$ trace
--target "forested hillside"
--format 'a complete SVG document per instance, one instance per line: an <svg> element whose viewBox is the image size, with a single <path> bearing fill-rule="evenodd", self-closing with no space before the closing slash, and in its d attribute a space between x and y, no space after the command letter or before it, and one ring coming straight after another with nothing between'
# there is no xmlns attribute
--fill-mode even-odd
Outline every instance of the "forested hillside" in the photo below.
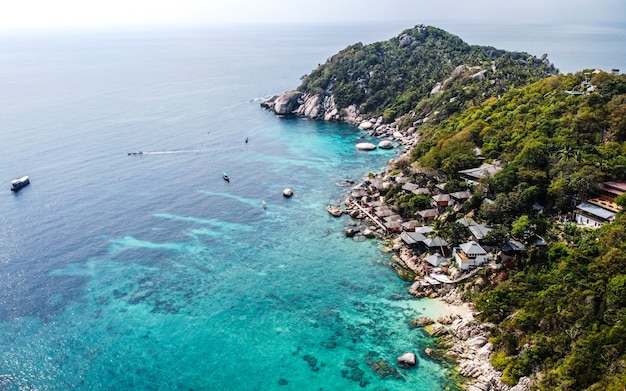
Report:
<svg viewBox="0 0 626 391"><path fill-rule="evenodd" d="M420 127L422 141L413 152L413 158L422 166L444 172L449 180L458 179L457 171L478 164L477 147L485 158L500 160L505 168L494 176L483 181L473 205L476 215L497 228L504 237L542 235L548 240L547 248L534 247L506 272L484 276L489 286L479 291L469 291L465 294L474 300L483 320L498 324L492 338L497 351L492 358L493 365L504 372L504 380L513 384L522 376L537 376L536 386L543 390L623 390L626 382L626 216L621 212L615 221L596 231L579 228L571 223L561 223L572 209L572 202L583 200L594 193L604 181L625 181L626 174L626 76L587 71L576 74L553 76L494 98L434 125ZM532 207L538 203L547 207L542 214ZM485 198L493 199L492 203L480 203Z"/></svg>
<svg viewBox="0 0 626 391"><path fill-rule="evenodd" d="M436 28L417 26L390 40L369 45L356 44L345 49L302 79L301 92L333 97L340 110L354 104L364 116L380 117L413 137L415 146L408 157L396 162L395 171L403 171L412 180L429 171L450 191L470 189L474 195L457 211L448 210L436 224L438 232L454 231L448 223L467 213L494 229L485 239L495 246L513 237L528 243L528 252L517 257L498 271L483 270L479 275L482 285L466 288L463 295L474 302L482 320L496 324L491 340L495 348L491 362L504 373L503 380L514 385L521 376L531 376L538 390L626 390L626 215L621 211L613 221L596 230L579 227L571 222L573 206L596 192L603 181L626 181L626 75L586 69L576 74L560 75L547 59L465 44L461 39ZM400 185L388 189L384 201L402 216L412 217L418 207L429 207L430 197L402 192ZM482 162L498 162L503 170L473 186L463 181L457 172L477 166ZM546 245L535 246L530 238L543 236ZM617 204L626 208L626 195L618 197Z"/></svg>
<svg viewBox="0 0 626 391"><path fill-rule="evenodd" d="M491 47L469 45L456 36L434 27L416 26L389 40L366 45L360 43L350 46L336 54L308 75L304 76L299 90L310 94L333 95L339 110L354 104L358 106L363 114L370 116L383 115L388 123L412 110L441 82L442 91L458 79L465 81L464 89L459 91L456 102L447 106L447 111L456 112L479 102L490 96L496 96L515 86L520 86L557 72L545 58L537 58L527 53L509 52Z"/></svg>
<svg viewBox="0 0 626 391"><path fill-rule="evenodd" d="M474 191L476 196L464 208L498 229L492 236L526 238L539 234L547 239L548 247L534 247L504 272L483 275L487 284L483 289L464 292L475 302L482 319L497 324L492 339L497 351L492 358L493 365L504 372L504 380L514 384L522 376L536 376L536 388L543 390L623 390L626 384L626 217L622 211L614 221L598 230L583 229L567 221L574 202L579 202L597 191L603 181L626 181L626 76L588 71L575 74L552 76L487 101L439 123L419 127L421 142L413 151L412 157L419 165L444 173L448 181L459 183L458 170L479 164L477 149L489 161L497 158L505 168L493 177L485 178ZM532 207L538 204L546 206L540 214ZM623 197L618 197L618 203L626 207Z"/></svg>
<svg viewBox="0 0 626 391"><path fill-rule="evenodd" d="M481 149L483 157L501 160L505 168L485 184L486 196L496 200L490 220L512 218L528 211L535 202L554 208L556 212L567 212L573 199L582 200L596 190L602 181L620 181L626 178L626 77L599 72L582 73L554 76L509 92L499 99L492 98L436 125L420 127L422 142L413 151L413 156L422 166L440 170L454 177L459 170L477 165L476 147Z"/></svg>

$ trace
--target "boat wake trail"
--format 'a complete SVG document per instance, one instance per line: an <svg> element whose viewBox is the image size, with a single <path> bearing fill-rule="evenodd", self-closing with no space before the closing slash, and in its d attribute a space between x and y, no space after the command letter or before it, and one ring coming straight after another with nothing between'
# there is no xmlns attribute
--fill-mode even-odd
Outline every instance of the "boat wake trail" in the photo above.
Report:
<svg viewBox="0 0 626 391"><path fill-rule="evenodd" d="M231 147L227 148L221 148L199 149L173 150L149 151L128 152L127 154L130 156L155 155L178 154L196 154L228 150L234 149L237 147Z"/></svg>

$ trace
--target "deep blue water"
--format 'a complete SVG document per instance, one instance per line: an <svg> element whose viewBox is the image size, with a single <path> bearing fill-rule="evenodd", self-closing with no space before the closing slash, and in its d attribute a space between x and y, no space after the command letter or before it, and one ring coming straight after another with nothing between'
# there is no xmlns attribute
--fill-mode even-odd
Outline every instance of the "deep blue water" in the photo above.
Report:
<svg viewBox="0 0 626 391"><path fill-rule="evenodd" d="M346 179L359 180L370 171L380 171L397 151L356 152L354 145L362 135L354 127L276 117L260 109L257 98L296 87L300 77L340 49L357 41L371 42L396 36L406 26L300 26L67 33L0 36L0 181L7 187L0 197L0 389L283 390L345 389L436 390L447 385L447 370L420 353L432 341L406 324L410 319L437 311L430 302L411 299L406 286L385 263L390 260L375 241L355 242L341 234L348 218L333 219L323 207L342 198L346 188L336 184ZM420 354L419 368L399 371L404 380L378 377L365 362L370 353L395 365L395 358L409 350ZM15 195L8 189L11 178L29 174L33 183ZM281 195L286 186L297 194L289 200ZM221 178L224 170L232 177L229 184ZM127 155L142 150L142 156Z"/></svg>

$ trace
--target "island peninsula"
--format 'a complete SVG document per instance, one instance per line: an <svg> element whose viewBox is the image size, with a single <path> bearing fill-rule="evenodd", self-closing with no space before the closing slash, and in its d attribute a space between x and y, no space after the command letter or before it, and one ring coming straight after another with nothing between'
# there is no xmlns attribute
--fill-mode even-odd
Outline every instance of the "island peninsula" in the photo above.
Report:
<svg viewBox="0 0 626 391"><path fill-rule="evenodd" d="M416 318L415 325L425 326L432 335L445 335L446 355L457 360L459 372L470 379L464 387L471 390L622 390L626 385L626 220L621 210L626 204L626 77L617 70L586 69L564 76L546 57L467 44L457 37L434 27L418 25L384 42L350 45L302 78L302 84L295 90L263 100L260 105L280 116L299 116L320 120L346 122L403 150L383 173L373 173L351 189L343 208L334 207L334 215L349 213L352 217L369 221L368 230L388 241L399 276L412 282L409 292L417 296L439 297L453 303L468 302L475 312L434 320Z"/></svg>

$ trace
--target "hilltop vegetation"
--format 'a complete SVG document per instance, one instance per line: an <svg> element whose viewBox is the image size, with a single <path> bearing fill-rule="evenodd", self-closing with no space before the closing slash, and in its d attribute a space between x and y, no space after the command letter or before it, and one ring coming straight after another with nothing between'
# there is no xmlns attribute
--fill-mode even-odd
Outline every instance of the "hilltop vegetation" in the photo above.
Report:
<svg viewBox="0 0 626 391"><path fill-rule="evenodd" d="M596 231L581 229L570 223L559 223L572 209L572 201L583 200L594 193L603 181L624 181L626 177L626 76L600 73L582 72L578 74L554 76L511 91L498 99L492 98L436 125L421 127L422 142L413 152L412 158L422 166L443 170L451 180L456 177L456 171L476 162L475 148L480 148L485 158L501 160L505 169L479 184L481 197L496 200L490 204L475 204L477 214L489 223L504 228L505 236L544 235L550 244L545 248L534 248L505 274L488 276L489 289L465 293L474 300L483 320L498 324L491 340L499 351L491 358L495 367L504 371L504 380L514 384L521 376L539 374L536 388L544 390L622 390L626 383L626 236L626 216L620 212L615 221ZM540 215L532 207L538 203L547 207ZM624 198L617 201L624 206Z"/></svg>
<svg viewBox="0 0 626 391"><path fill-rule="evenodd" d="M511 91L498 99L492 98L434 126L424 126L419 129L422 141L413 151L413 157L421 166L441 170L453 178L459 170L477 165L476 147L480 149L484 158L501 160L506 168L484 184L485 195L496 200L494 215L488 219L495 221L529 212L533 203L539 203L560 212L568 212L573 199L582 200L594 192L603 181L620 181L626 179L626 78L601 72L596 74L586 83L584 73L554 76ZM503 205L514 198L520 203L512 211ZM582 95L569 94L564 91L588 91Z"/></svg>
<svg viewBox="0 0 626 391"><path fill-rule="evenodd" d="M301 92L333 97L340 110L354 104L364 116L381 117L419 140L408 159L395 167L410 174L416 167L436 173L445 180L449 191L470 188L458 175L459 170L476 166L482 161L499 161L504 169L472 188L474 195L463 207L460 213L470 213L496 228L490 240L497 244L513 236L523 240L542 234L549 245L542 247L529 246L528 254L519 257L502 272L482 274L486 286L466 290L465 296L474 301L483 320L498 324L491 337L495 347L491 362L504 373L504 380L514 385L521 376L534 376L537 390L623 390L626 386L626 217L622 211L613 222L597 230L584 229L566 221L571 217L572 205L593 194L603 181L626 181L626 76L588 70L561 76L546 59L484 47L466 45L461 39L436 28L417 26L390 40L369 45L355 44L341 51L302 80ZM401 194L394 188L386 194L386 202L405 215L429 204L426 197ZM626 197L618 197L618 204L626 206Z"/></svg>
<svg viewBox="0 0 626 391"><path fill-rule="evenodd" d="M351 105L357 105L363 114L371 117L383 115L386 121L390 122L414 109L430 92L436 85L450 77L458 67L456 77L464 79L466 83L456 104L447 106L449 111L459 111L468 105L475 104L490 96L495 96L516 87L557 72L546 59L539 59L527 53L509 52L491 47L471 45L464 42L458 37L434 27L416 26L389 40L366 45L359 43L350 46L336 54L308 75L304 76L299 90L310 94L332 95L339 109L344 109ZM490 70L489 78L484 77L480 70Z"/></svg>

